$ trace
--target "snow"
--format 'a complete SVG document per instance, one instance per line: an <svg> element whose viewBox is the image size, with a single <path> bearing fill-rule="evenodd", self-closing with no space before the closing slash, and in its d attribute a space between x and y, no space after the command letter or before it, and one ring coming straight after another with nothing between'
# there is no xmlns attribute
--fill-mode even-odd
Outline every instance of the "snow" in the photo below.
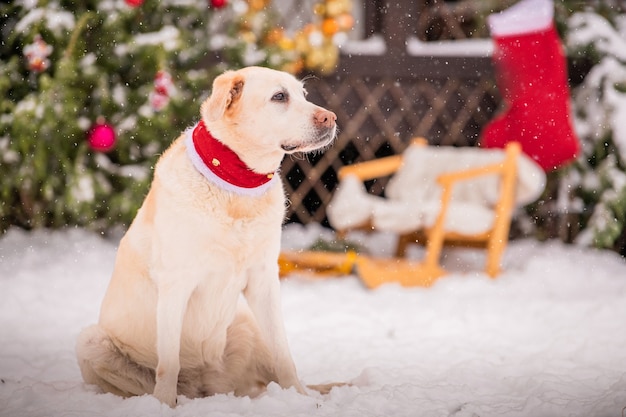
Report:
<svg viewBox="0 0 626 417"><path fill-rule="evenodd" d="M159 31L150 33L139 34L134 37L134 43L141 46L146 45L157 45L161 44L166 51L172 51L178 48L180 31L175 27L171 26L164 26Z"/></svg>
<svg viewBox="0 0 626 417"><path fill-rule="evenodd" d="M622 85L626 75L626 37L626 17L618 15L615 29L605 18L593 13L577 13L572 16L568 23L569 27L567 43L574 50L591 44L602 57L599 63L594 66L586 77L582 86L575 91L574 98L576 108L582 112L586 120L578 120L581 136L590 136L603 140L608 131L612 132L612 136L622 159L626 159L626 128L623 121L626 116L626 95L616 87Z"/></svg>
<svg viewBox="0 0 626 417"><path fill-rule="evenodd" d="M411 36L407 39L406 46L407 53L411 56L440 57L491 57L494 47L492 39L468 39L449 41L431 41L425 42L414 36ZM341 52L346 55L385 55L387 48L384 38L378 35L375 35L363 40L349 40L341 44Z"/></svg>
<svg viewBox="0 0 626 417"><path fill-rule="evenodd" d="M65 11L57 10L53 7L48 8L32 8L16 25L14 30L19 33L25 33L31 29L31 27L45 21L46 27L52 31L57 33L63 30L69 30L73 29L75 22L73 14ZM28 4L25 4L26 8L29 8Z"/></svg>
<svg viewBox="0 0 626 417"><path fill-rule="evenodd" d="M409 37L407 44L407 52L413 56L427 56L439 57L443 56L466 57L492 57L494 46L492 39L465 39L450 41L433 41L425 42L416 37Z"/></svg>
<svg viewBox="0 0 626 417"><path fill-rule="evenodd" d="M378 35L373 35L366 39L362 40L351 40L342 45L341 50L343 54L350 55L352 54L357 55L384 55L386 52L386 43L382 36Z"/></svg>
<svg viewBox="0 0 626 417"><path fill-rule="evenodd" d="M138 47L149 45L162 45L165 51L173 51L180 45L180 33L178 29L173 26L163 26L159 31L135 35L130 44L124 44L116 45L115 50L116 55L123 56L134 50Z"/></svg>
<svg viewBox="0 0 626 417"><path fill-rule="evenodd" d="M617 29L612 27L608 20L597 14L589 12L580 12L571 16L568 22L568 43L571 45L585 45L593 43L598 52L604 55L608 55L613 56L623 61L626 61L626 41L620 34L626 31L626 17L617 15L616 20L618 24ZM621 31L618 30L623 26Z"/></svg>
<svg viewBox="0 0 626 417"><path fill-rule="evenodd" d="M94 157L99 167L103 170L110 173L124 177L136 179L138 181L145 181L151 173L149 169L141 165L133 165L129 164L121 166L113 163L106 155L100 153L94 156Z"/></svg>
<svg viewBox="0 0 626 417"><path fill-rule="evenodd" d="M72 184L70 184L69 194L77 203L84 202L90 202L94 200L95 194L93 179L92 177L85 175L80 175L83 174L79 172Z"/></svg>
<svg viewBox="0 0 626 417"><path fill-rule="evenodd" d="M12 149L9 149L10 141L9 137L3 136L5 137L0 137L0 160L8 164L11 164L19 161L20 155Z"/></svg>
<svg viewBox="0 0 626 417"><path fill-rule="evenodd" d="M626 262L612 252L587 249L555 242L515 241L510 244L504 258L505 273L493 281L480 272L481 252L460 250L446 252L446 265L452 272L429 289L385 285L374 291L365 289L356 276L319 280L294 276L282 282L283 311L291 348L301 379L308 384L350 380L354 385L336 388L327 397L312 393L307 397L271 384L266 394L254 400L227 395L191 400L180 397L178 406L171 410L150 396L123 399L83 384L74 354L74 342L81 328L95 322L113 264L117 239L105 239L84 230L24 232L13 228L0 241L0 416L219 416L619 416L626 403L626 336L621 318L626 315ZM285 248L304 247L329 230L316 226L287 225L284 234ZM392 235L351 236L380 255L391 250Z"/></svg>

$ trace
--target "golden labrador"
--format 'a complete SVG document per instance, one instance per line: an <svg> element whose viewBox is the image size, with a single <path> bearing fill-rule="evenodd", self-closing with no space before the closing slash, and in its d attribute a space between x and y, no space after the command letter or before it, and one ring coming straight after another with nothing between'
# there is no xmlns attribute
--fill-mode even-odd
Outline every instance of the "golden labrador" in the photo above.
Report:
<svg viewBox="0 0 626 417"><path fill-rule="evenodd" d="M84 380L108 392L126 396L151 393L163 403L174 406L179 394L191 398L230 392L240 395L258 396L272 380L284 387L293 387L304 394L289 349L282 319L277 260L279 254L281 229L285 210L285 197L278 169L285 154L311 151L328 146L336 136L336 117L334 113L308 102L302 82L286 73L257 66L224 73L215 79L211 96L201 106L199 123L181 135L158 161L150 191L119 246L113 274L102 304L98 323L83 330L77 342L77 357Z"/></svg>

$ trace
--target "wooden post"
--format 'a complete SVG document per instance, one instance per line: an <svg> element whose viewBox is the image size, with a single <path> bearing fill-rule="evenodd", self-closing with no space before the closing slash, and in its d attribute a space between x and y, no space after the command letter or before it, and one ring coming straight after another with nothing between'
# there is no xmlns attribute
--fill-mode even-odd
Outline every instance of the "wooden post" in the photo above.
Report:
<svg viewBox="0 0 626 417"><path fill-rule="evenodd" d="M416 2L403 0L383 0L382 8L382 31L388 50L389 56L401 61L407 56L406 47L409 36L414 33L414 25L416 14Z"/></svg>

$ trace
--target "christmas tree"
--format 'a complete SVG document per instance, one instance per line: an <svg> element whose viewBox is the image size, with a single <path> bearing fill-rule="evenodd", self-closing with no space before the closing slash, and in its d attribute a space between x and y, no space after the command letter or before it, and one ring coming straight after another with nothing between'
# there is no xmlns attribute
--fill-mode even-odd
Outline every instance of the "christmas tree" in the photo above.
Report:
<svg viewBox="0 0 626 417"><path fill-rule="evenodd" d="M103 230L113 225L128 225L144 197L152 175L151 170L160 153L187 127L197 121L199 105L208 94L213 78L225 69L249 65L263 65L296 72L306 67L325 72L332 70L338 56L336 44L352 24L349 0L322 1L316 5L317 22L290 34L277 25L268 0L86 0L19 0L0 6L0 26L3 40L0 51L0 232L13 224L27 228L74 225ZM217 48L221 53L223 61L210 60Z"/></svg>
<svg viewBox="0 0 626 417"><path fill-rule="evenodd" d="M568 210L575 213L580 213L583 231L578 237L578 243L614 249L625 255L626 239L626 129L624 123L626 118L626 18L622 13L606 18L598 13L582 12L573 15L569 21L568 40L572 53L592 57L595 63L581 85L573 93L574 107L578 131L582 141L583 154L566 174L561 185Z"/></svg>
<svg viewBox="0 0 626 417"><path fill-rule="evenodd" d="M0 150L1 202L2 228L15 224L26 227L80 225L102 228L110 224L127 223L131 220L147 189L151 175L150 169L159 153L196 118L201 97L190 92L207 92L213 73L199 64L207 56L208 46L197 40L207 38L207 25L214 11L203 2L159 1L24 1L2 6L3 41L0 63Z"/></svg>

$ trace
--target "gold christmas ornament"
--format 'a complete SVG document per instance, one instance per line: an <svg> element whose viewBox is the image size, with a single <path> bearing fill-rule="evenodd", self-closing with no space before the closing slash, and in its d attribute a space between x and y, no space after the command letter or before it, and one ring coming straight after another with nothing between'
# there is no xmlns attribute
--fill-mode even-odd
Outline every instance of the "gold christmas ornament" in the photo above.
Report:
<svg viewBox="0 0 626 417"><path fill-rule="evenodd" d="M349 0L328 0L325 5L326 9L326 15L331 16L336 16L342 13L351 11L351 5Z"/></svg>
<svg viewBox="0 0 626 417"><path fill-rule="evenodd" d="M271 1L272 0L248 0L248 3L251 11L260 11L267 7Z"/></svg>
<svg viewBox="0 0 626 417"><path fill-rule="evenodd" d="M340 29L340 27L338 21L334 18L327 18L322 22L321 29L322 32L325 36L330 37L337 33Z"/></svg>
<svg viewBox="0 0 626 417"><path fill-rule="evenodd" d="M311 50L311 46L309 41L309 37L310 31L309 33L305 30L299 32L295 35L294 40L295 49L303 55L305 55Z"/></svg>
<svg viewBox="0 0 626 417"><path fill-rule="evenodd" d="M318 3L314 6L313 11L315 15L321 16L325 15L326 11L326 8L324 3Z"/></svg>
<svg viewBox="0 0 626 417"><path fill-rule="evenodd" d="M277 43L280 48L285 51L291 51L295 49L295 43L294 39L289 38L285 36L284 37L284 33L283 36Z"/></svg>
<svg viewBox="0 0 626 417"><path fill-rule="evenodd" d="M350 30L354 25L354 18L351 14L346 12L347 13L343 13L336 17L336 20L339 26L339 30L344 32Z"/></svg>
<svg viewBox="0 0 626 417"><path fill-rule="evenodd" d="M337 47L331 42L326 42L319 50L320 55L319 62L315 68L317 71L323 75L328 75L332 73L335 69L338 63L339 57L339 51Z"/></svg>
<svg viewBox="0 0 626 417"><path fill-rule="evenodd" d="M284 32L282 29L278 28L274 28L268 32L265 38L265 40L267 44L279 44L279 43L285 36L284 37Z"/></svg>
<svg viewBox="0 0 626 417"><path fill-rule="evenodd" d="M244 31L240 33L240 37L247 43L252 44L252 43L256 43L257 39L256 35L252 31L248 30L249 31Z"/></svg>

